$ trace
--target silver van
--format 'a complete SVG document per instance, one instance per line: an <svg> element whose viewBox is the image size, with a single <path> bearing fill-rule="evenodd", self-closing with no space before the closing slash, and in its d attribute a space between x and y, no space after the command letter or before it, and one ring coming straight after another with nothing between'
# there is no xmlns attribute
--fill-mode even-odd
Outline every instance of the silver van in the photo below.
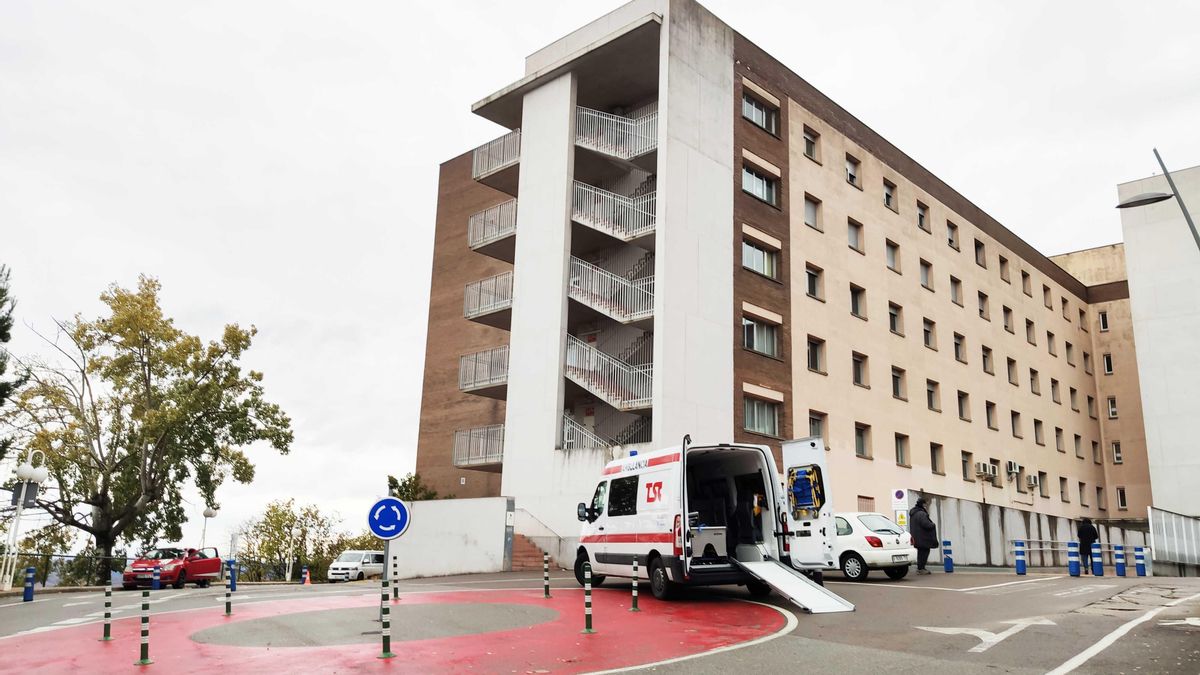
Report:
<svg viewBox="0 0 1200 675"><path fill-rule="evenodd" d="M382 551L349 550L344 552L330 565L327 575L327 580L331 582L357 580L361 580L373 577L381 577L384 571L385 555Z"/></svg>

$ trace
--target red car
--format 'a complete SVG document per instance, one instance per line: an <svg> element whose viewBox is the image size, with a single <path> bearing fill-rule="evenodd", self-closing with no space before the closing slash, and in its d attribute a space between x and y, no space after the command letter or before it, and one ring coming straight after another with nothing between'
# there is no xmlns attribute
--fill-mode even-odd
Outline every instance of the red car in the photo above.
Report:
<svg viewBox="0 0 1200 675"><path fill-rule="evenodd" d="M220 579L222 570L222 562L216 548L191 549L171 548L159 548L148 551L133 561L125 568L123 575L123 587L127 590L135 589L139 586L152 586L153 570L157 565L160 569L160 582L162 586L171 585L176 588L182 588L185 583L195 583L200 587L207 587L211 581Z"/></svg>

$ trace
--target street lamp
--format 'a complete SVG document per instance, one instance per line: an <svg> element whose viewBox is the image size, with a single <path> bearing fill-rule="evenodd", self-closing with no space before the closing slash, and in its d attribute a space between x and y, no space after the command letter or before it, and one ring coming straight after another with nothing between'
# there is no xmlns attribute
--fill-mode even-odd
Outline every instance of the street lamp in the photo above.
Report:
<svg viewBox="0 0 1200 675"><path fill-rule="evenodd" d="M203 512L203 519L204 517L202 532L201 544L200 548L203 549L205 544L206 536L207 519L214 518L217 514L217 510L207 506Z"/></svg>
<svg viewBox="0 0 1200 675"><path fill-rule="evenodd" d="M45 455L39 450L27 450L22 461L17 467L15 472L19 482L14 488L13 499L16 509L10 528L8 542L3 560L0 564L0 589L6 591L11 590L18 560L16 549L19 543L20 520L25 505L33 506L40 487L48 478L48 470L45 465ZM41 457L42 465L35 467L32 462Z"/></svg>
<svg viewBox="0 0 1200 675"><path fill-rule="evenodd" d="M1152 150L1173 193L1171 194L1156 192L1139 194L1123 201L1117 205L1118 209L1134 208L1164 201L1174 196L1184 216L1186 222L1196 243L1198 249L1200 249L1200 236L1192 219L1172 178L1156 148Z"/></svg>

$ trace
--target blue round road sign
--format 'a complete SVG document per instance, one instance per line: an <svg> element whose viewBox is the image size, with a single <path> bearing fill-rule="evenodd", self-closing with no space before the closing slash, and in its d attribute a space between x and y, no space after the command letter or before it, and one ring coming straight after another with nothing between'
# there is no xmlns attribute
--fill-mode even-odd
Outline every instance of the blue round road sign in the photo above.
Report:
<svg viewBox="0 0 1200 675"><path fill-rule="evenodd" d="M368 515L368 526L373 535L380 539L389 540L397 538L406 531L410 523L410 516L408 508L403 501L394 497L386 497L379 500L372 506Z"/></svg>

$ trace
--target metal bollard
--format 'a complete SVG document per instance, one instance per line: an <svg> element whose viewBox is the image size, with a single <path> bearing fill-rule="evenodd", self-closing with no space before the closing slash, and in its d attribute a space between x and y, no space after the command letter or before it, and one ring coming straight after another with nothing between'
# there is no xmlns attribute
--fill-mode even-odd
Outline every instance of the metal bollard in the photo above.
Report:
<svg viewBox="0 0 1200 675"><path fill-rule="evenodd" d="M1104 576L1101 546L1099 542L1094 542L1091 549L1092 555L1092 574L1097 577Z"/></svg>
<svg viewBox="0 0 1200 675"><path fill-rule="evenodd" d="M304 585L307 579L307 570L308 570L307 566L302 566L302 573L298 582L300 585Z"/></svg>
<svg viewBox="0 0 1200 675"><path fill-rule="evenodd" d="M398 600L398 584L395 582L398 581L398 556L394 555L392 557L392 574L390 579L393 583L392 588L392 600Z"/></svg>
<svg viewBox="0 0 1200 675"><path fill-rule="evenodd" d="M233 579L232 560L229 563L229 575L226 580L225 599L225 615L229 617L232 613L232 593L234 581Z"/></svg>
<svg viewBox="0 0 1200 675"><path fill-rule="evenodd" d="M382 581L380 606L381 614L382 653L376 658L385 659L392 658L396 656L390 649L391 638L390 633L389 581L385 579Z"/></svg>
<svg viewBox="0 0 1200 675"><path fill-rule="evenodd" d="M111 609L112 587L110 583L105 589L104 614L103 631L103 635L100 641L111 641Z"/></svg>
<svg viewBox="0 0 1200 675"><path fill-rule="evenodd" d="M25 579L23 593L23 602L32 602L34 598L34 583L36 571L35 567L27 567L25 573Z"/></svg>
<svg viewBox="0 0 1200 675"><path fill-rule="evenodd" d="M635 555L633 562L632 591L632 602L630 610L632 612L640 612L638 605L638 586L639 580L638 565L638 561Z"/></svg>
<svg viewBox="0 0 1200 675"><path fill-rule="evenodd" d="M155 565L153 569L152 578L151 590L161 590L161 565Z"/></svg>
<svg viewBox="0 0 1200 675"><path fill-rule="evenodd" d="M551 598L550 587L549 554L545 552L543 554L543 576L544 596L545 600Z"/></svg>
<svg viewBox="0 0 1200 675"><path fill-rule="evenodd" d="M1116 576L1122 577L1126 577L1126 565L1124 549L1124 545L1114 545L1114 566Z"/></svg>
<svg viewBox="0 0 1200 675"><path fill-rule="evenodd" d="M236 560L231 558L227 561L229 580L229 586L231 591L236 592L236 579L237 575L236 564Z"/></svg>
<svg viewBox="0 0 1200 675"><path fill-rule="evenodd" d="M1142 577L1146 576L1145 553L1143 547L1134 547L1136 576Z"/></svg>
<svg viewBox="0 0 1200 675"><path fill-rule="evenodd" d="M149 599L150 591L142 590L141 617L141 630L140 659L133 665L149 665L154 662L149 658Z"/></svg>
<svg viewBox="0 0 1200 675"><path fill-rule="evenodd" d="M1025 548L1026 542L1022 541L1015 541L1015 567L1017 575L1026 575L1027 568L1026 565L1026 550Z"/></svg>
<svg viewBox="0 0 1200 675"><path fill-rule="evenodd" d="M1071 540L1067 545L1068 572L1071 577L1079 577L1081 572L1080 556L1079 549L1079 543Z"/></svg>
<svg viewBox="0 0 1200 675"><path fill-rule="evenodd" d="M950 540L943 540L942 544L943 548L942 552L944 571L946 573L953 573L954 567Z"/></svg>
<svg viewBox="0 0 1200 675"><path fill-rule="evenodd" d="M583 562L584 577L585 619L585 628L580 632L586 634L591 634L597 632L593 629L592 620L591 581L592 575L590 562Z"/></svg>

